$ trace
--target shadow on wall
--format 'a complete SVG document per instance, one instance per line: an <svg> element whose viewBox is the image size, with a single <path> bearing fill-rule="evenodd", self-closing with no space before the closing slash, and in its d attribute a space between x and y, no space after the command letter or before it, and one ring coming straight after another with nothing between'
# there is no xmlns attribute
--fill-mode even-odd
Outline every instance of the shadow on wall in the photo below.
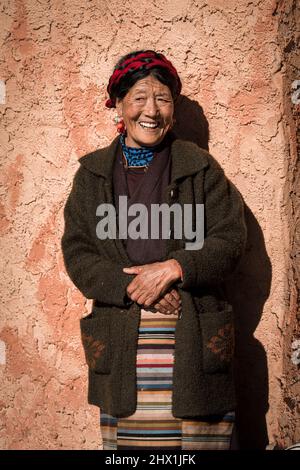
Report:
<svg viewBox="0 0 300 470"><path fill-rule="evenodd" d="M173 130L176 135L181 139L193 142L204 149L208 150L209 130L208 122L204 114L202 107L195 101L193 101L182 95L180 95L176 103L175 110L175 117L176 121Z"/></svg>
<svg viewBox="0 0 300 470"><path fill-rule="evenodd" d="M269 407L268 402L268 374L266 353L261 343L253 336L262 315L264 304L269 296L272 272L270 261L266 251L262 230L249 207L245 205L245 212L248 235L246 250L238 269L227 284L228 297L233 306L236 318L236 361L235 374L237 397L237 424L239 432L240 449L265 449L268 443L268 437L265 417Z"/></svg>
<svg viewBox="0 0 300 470"><path fill-rule="evenodd" d="M253 336L261 318L264 305L269 295L271 282L271 264L266 251L262 230L249 207L245 205L245 213L248 235L246 250L237 270L226 284L228 299L233 306L236 318L236 344L235 375L237 399L237 424L240 449L265 449L268 443L268 436L265 416L268 410L268 374L266 354L262 344ZM196 101L192 101L186 97L181 95L178 100L175 111L176 123L174 127L174 132L179 138L191 141L208 151L209 131L208 122L201 107Z"/></svg>

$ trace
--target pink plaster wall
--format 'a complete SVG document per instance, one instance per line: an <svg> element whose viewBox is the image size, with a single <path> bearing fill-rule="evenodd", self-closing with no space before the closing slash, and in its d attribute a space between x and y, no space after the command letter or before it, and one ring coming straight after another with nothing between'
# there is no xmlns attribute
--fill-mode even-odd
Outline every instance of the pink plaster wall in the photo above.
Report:
<svg viewBox="0 0 300 470"><path fill-rule="evenodd" d="M291 84L297 79L300 86L300 50L299 45L300 5L294 2L283 2L279 5L278 12L280 17L279 34L283 52L283 64L284 69L283 80L283 107L284 111L283 122L289 153L287 160L287 175L285 183L285 203L287 217L289 221L289 256L287 260L287 307L282 329L284 334L283 363L283 374L282 378L283 390L283 403L279 419L280 436L278 442L300 442L300 391L299 372L291 360L296 351L295 344L299 344L300 334L300 231L300 200L299 196L300 182L300 93L295 96L294 88L291 96ZM299 354L298 359L300 359L300 352L297 348Z"/></svg>
<svg viewBox="0 0 300 470"><path fill-rule="evenodd" d="M287 183L291 160L296 147L291 148L288 128L295 134L293 110L287 115L290 81L298 78L292 68L288 77L283 63L285 42L280 26L284 14L288 31L291 6L295 1L255 0L251 1L191 0L139 1L106 0L6 0L1 7L0 39L2 46L0 61L0 80L5 82L6 96L0 86L1 197L1 295L2 299L0 329L0 410L1 416L0 447L7 449L95 449L101 447L97 409L86 404L87 372L80 340L78 319L88 310L89 305L68 279L63 265L60 243L63 226L63 208L80 155L109 143L115 134L112 118L114 113L104 109L105 88L114 63L122 55L137 48L154 48L166 54L179 70L183 83L183 95L201 104L210 128L209 148L242 193L248 207L253 233L261 228L260 251L256 253L254 244L248 246L248 262L240 268L248 277L234 300L245 306L250 318L252 299L256 306L257 325L253 325L255 340L265 355L268 372L266 384L259 384L268 394L267 432L269 442L287 446L296 438L292 431L296 414L295 408L286 415L286 423L281 422L286 390L285 375L295 376L297 368L290 361L290 347L296 328L286 337L286 315L290 310L290 290L291 214L287 206ZM246 373L239 375L240 401L246 401ZM247 348L240 343L240 357L247 363ZM291 321L295 325L295 314L290 313ZM240 418L244 427L247 415ZM247 300L246 291L253 294ZM240 325L241 334L247 334Z"/></svg>

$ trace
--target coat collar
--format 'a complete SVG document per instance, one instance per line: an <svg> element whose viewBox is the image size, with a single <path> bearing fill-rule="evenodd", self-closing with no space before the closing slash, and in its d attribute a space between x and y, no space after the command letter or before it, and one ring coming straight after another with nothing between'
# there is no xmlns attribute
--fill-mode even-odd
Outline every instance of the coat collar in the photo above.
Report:
<svg viewBox="0 0 300 470"><path fill-rule="evenodd" d="M193 174L204 168L208 165L208 152L191 142L182 140L175 138L171 144L171 156L172 160L171 183L179 179ZM93 173L108 179L112 178L114 157L120 144L120 138L118 135L109 146L95 151L84 156L79 159L80 164Z"/></svg>

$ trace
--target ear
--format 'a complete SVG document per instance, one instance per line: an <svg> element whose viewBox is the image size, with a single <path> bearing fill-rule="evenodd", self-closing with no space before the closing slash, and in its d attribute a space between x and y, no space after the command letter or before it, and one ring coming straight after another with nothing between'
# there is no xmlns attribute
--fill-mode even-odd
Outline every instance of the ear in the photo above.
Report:
<svg viewBox="0 0 300 470"><path fill-rule="evenodd" d="M122 117L123 113L123 104L121 99L117 98L116 99L116 109L119 117Z"/></svg>

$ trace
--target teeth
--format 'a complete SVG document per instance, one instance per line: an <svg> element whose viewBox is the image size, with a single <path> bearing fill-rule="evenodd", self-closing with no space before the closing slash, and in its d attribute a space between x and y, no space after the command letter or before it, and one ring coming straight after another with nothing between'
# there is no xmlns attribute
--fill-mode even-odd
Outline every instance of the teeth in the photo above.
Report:
<svg viewBox="0 0 300 470"><path fill-rule="evenodd" d="M143 127L150 128L155 128L159 125L157 123L141 122L140 121L140 125Z"/></svg>

